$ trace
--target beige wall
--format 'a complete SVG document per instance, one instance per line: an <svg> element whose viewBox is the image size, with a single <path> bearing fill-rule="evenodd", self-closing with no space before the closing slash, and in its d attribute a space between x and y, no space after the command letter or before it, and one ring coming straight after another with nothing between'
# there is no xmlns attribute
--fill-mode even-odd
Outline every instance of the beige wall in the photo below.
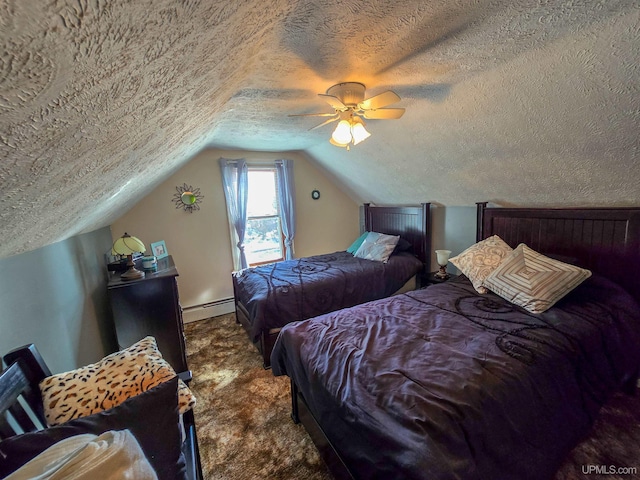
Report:
<svg viewBox="0 0 640 480"><path fill-rule="evenodd" d="M139 238L148 246L153 242L164 239L168 251L173 257L180 274L178 281L182 307L187 308L234 296L231 281L232 262L229 229L218 161L220 157L237 159L244 158L251 163L287 158L293 160L297 208L297 232L295 238L295 257L345 250L359 233L359 205L342 191L302 153L249 152L227 151L211 149L202 152L148 195L142 199L129 211L111 225L112 237L117 238L126 232ZM172 200L177 186L185 184L201 189L203 197L200 210L190 214L176 208ZM315 188L321 192L320 200L313 200L310 193Z"/></svg>
<svg viewBox="0 0 640 480"><path fill-rule="evenodd" d="M105 267L105 254L112 244L109 228L102 228L93 232L80 235L34 250L0 260L0 303L2 310L0 317L0 352L4 354L13 349L33 342L54 374L94 362L117 349L117 344L107 292L107 271Z"/></svg>

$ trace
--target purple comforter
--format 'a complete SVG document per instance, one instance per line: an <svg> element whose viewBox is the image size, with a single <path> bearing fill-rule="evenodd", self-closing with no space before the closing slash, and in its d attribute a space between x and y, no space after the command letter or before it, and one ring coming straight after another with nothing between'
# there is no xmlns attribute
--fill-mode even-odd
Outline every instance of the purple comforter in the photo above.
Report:
<svg viewBox="0 0 640 480"><path fill-rule="evenodd" d="M289 375L298 385L316 419L357 478L378 479L509 479L518 480L551 478L565 456L589 429L603 402L624 384L634 383L640 361L640 314L638 305L624 291L604 278L593 276L544 314L533 315L493 294L477 295L466 278L347 309L283 327L270 358L274 375Z"/></svg>
<svg viewBox="0 0 640 480"><path fill-rule="evenodd" d="M250 336L254 343L262 331L282 327L288 323L301 320L391 295L423 268L422 262L412 255L405 252L392 255L386 263L358 258L347 252L335 252L249 268L233 273L233 288L236 298L247 310L252 321Z"/></svg>
<svg viewBox="0 0 640 480"><path fill-rule="evenodd" d="M423 264L414 256L405 252L391 255L387 263L378 262L354 257L350 252L339 252L297 259L241 270L233 274L234 289L236 300L242 303L253 320L250 335L255 342L262 331L281 327L290 322L301 320L388 296L394 293L423 268Z"/></svg>

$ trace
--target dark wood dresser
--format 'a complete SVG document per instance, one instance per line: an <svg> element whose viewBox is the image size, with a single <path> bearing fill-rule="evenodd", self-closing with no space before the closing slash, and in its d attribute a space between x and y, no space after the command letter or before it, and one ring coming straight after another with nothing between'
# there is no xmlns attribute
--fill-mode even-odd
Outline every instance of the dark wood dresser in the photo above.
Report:
<svg viewBox="0 0 640 480"><path fill-rule="evenodd" d="M181 306L179 300L177 281L178 272L171 256L158 260L157 272L146 272L143 279L125 281L120 278L120 272L111 273L107 287L112 309L118 345L120 349L128 347L146 336L151 335L155 337L160 351L177 373L188 373L184 332Z"/></svg>

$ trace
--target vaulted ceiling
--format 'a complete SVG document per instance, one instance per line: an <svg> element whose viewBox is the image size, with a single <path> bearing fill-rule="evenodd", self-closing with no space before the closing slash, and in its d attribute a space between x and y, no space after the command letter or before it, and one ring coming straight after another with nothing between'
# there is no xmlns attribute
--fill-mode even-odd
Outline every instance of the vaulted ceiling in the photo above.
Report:
<svg viewBox="0 0 640 480"><path fill-rule="evenodd" d="M0 0L0 192L0 257L17 254L110 224L138 199L206 147L267 151L302 151L340 181L353 198L382 204L432 201L447 205L469 205L482 200L521 205L640 205L640 6L636 0L561 0L552 2L519 0L387 0L371 2L350 0L265 0L255 1L165 0ZM293 114L333 111L317 94L344 80L363 82L369 96L391 89L403 99L393 107L407 108L401 120L367 120L371 137L349 151L328 144L332 126L309 130L324 118L287 116Z"/></svg>

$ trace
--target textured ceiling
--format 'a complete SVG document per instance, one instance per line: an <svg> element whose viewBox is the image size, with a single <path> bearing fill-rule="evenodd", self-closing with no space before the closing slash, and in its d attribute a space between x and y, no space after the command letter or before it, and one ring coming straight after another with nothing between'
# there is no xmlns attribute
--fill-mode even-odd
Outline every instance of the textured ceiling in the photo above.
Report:
<svg viewBox="0 0 640 480"><path fill-rule="evenodd" d="M269 151L302 150L340 181L355 199L383 203L434 201L446 205L469 205L482 200L523 205L640 205L640 54L640 6L637 1L391 0L371 2L347 0L320 1L100 0L0 0L0 187L3 199L0 209L0 257L16 254L105 226L204 147ZM324 119L286 116L291 114L332 111L316 94L341 81L358 81L367 84L367 97L391 88L403 98L396 106L407 108L401 120L367 120L372 137L348 152L328 144L331 127L307 130Z"/></svg>

